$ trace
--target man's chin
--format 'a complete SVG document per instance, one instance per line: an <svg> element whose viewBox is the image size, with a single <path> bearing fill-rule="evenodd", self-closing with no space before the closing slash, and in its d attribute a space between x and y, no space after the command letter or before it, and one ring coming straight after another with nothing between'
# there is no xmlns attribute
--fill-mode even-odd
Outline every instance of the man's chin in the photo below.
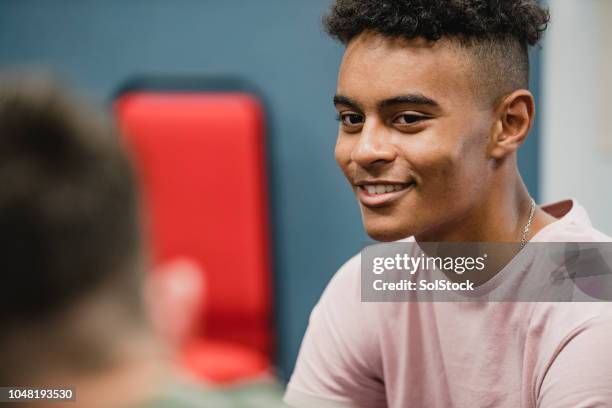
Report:
<svg viewBox="0 0 612 408"><path fill-rule="evenodd" d="M373 239L380 242L391 242L400 240L414 235L412 229L402 228L394 223L385 223L375 222L375 223L364 220L364 226L367 234Z"/></svg>

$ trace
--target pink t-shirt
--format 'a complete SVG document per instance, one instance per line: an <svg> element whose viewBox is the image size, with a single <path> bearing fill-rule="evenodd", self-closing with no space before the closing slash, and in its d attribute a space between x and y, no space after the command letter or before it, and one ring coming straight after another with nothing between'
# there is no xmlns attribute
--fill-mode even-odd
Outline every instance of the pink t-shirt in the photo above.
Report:
<svg viewBox="0 0 612 408"><path fill-rule="evenodd" d="M358 254L340 268L329 284L313 311L285 397L285 402L294 407L364 407L425 408L536 407L543 408L612 407L612 303L492 302L404 302L368 303L360 301L360 258ZM584 208L570 200L543 207L545 211L560 219L539 231L531 242L608 242L612 239L593 228Z"/></svg>

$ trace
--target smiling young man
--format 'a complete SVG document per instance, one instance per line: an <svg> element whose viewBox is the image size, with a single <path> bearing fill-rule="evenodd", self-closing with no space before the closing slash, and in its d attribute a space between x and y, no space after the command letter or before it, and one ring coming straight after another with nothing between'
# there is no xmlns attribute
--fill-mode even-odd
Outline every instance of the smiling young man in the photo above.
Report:
<svg viewBox="0 0 612 408"><path fill-rule="evenodd" d="M340 122L335 157L357 196L366 232L376 240L388 242L403 239L419 242L556 242L611 241L609 237L592 228L585 210L574 199L539 207L535 205L517 169L517 151L527 137L535 116L534 98L528 90L529 69L528 46L537 44L548 22L548 12L532 0L336 0L324 22L328 33L346 45L334 99ZM364 303L360 301L360 256L353 257L339 270L314 308L285 400L296 407L543 407L612 406L612 311L608 303L433 303ZM506 274L503 278L511 281L520 277Z"/></svg>

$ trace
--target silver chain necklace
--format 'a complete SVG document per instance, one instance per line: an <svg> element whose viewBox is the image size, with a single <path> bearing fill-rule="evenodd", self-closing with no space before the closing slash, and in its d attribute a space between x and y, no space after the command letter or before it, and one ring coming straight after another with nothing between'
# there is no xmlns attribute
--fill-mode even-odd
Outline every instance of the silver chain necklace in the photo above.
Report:
<svg viewBox="0 0 612 408"><path fill-rule="evenodd" d="M525 226L524 227L522 236L521 240L520 249L523 249L527 242L527 239L530 228L535 210L535 202L532 197L531 200L531 206L529 215L528 220Z"/></svg>

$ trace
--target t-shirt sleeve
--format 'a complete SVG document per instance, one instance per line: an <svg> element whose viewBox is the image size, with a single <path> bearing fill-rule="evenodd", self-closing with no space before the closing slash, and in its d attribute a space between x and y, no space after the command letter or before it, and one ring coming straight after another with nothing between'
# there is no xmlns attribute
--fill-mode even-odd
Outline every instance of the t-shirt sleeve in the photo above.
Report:
<svg viewBox="0 0 612 408"><path fill-rule="evenodd" d="M373 314L375 304L360 302L360 258L355 257L342 267L331 281L311 314L308 327L301 345L295 369L288 385L284 401L295 408L328 407L386 407L385 391L380 372L380 354L375 327L376 318Z"/></svg>
<svg viewBox="0 0 612 408"><path fill-rule="evenodd" d="M542 382L539 394L537 408L593 408L612 407L612 320L608 318L595 318L586 323L561 345L558 352L550 365Z"/></svg>

